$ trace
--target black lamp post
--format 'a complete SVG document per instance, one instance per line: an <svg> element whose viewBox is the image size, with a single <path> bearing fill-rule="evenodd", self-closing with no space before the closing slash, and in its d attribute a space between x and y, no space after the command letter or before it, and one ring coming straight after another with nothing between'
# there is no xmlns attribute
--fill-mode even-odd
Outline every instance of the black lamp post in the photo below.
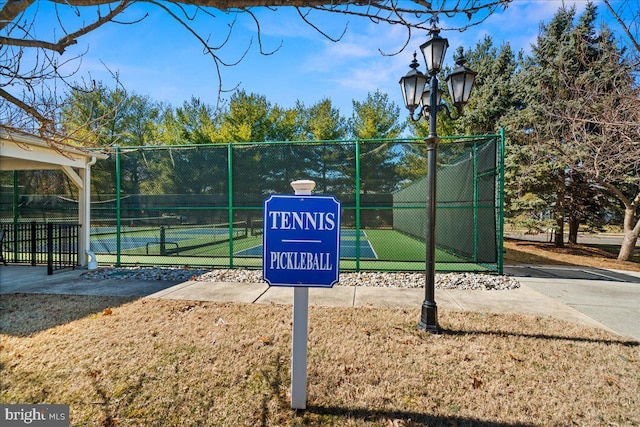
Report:
<svg viewBox="0 0 640 427"><path fill-rule="evenodd" d="M429 33L430 39L420 46L427 68L428 77L419 71L415 52L409 73L400 79L400 83L405 104L413 121L418 121L421 116L429 119L429 134L425 140L427 148L427 182L426 205L426 232L425 299L422 305L421 319L418 328L431 332L439 332L437 317L437 306L435 300L435 259L436 245L435 232L436 210L436 185L437 151L439 140L436 129L436 118L438 110L445 109L450 118L450 110L445 104L441 104L441 95L438 89L438 81L437 76L440 71L448 45L448 40L439 36L440 31L434 21ZM456 60L457 67L446 78L447 83L453 104L459 112L468 101L476 73L463 65L466 61L460 48L459 56ZM415 119L414 112L420 105L421 111Z"/></svg>

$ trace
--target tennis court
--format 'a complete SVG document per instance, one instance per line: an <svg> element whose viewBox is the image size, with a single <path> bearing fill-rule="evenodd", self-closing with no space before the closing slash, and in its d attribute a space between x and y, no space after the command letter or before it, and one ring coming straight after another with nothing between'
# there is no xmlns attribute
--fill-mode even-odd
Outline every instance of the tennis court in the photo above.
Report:
<svg viewBox="0 0 640 427"><path fill-rule="evenodd" d="M246 259L262 257L262 230L257 230L261 225L257 220L248 228L245 222L235 222L231 229L227 223L194 225L150 227L122 227L120 237L120 252L124 255L139 256L139 262L144 263L144 257L161 255L173 257L227 257L232 252L233 256ZM421 239L403 232L391 229L370 229L364 230L342 229L340 237L341 260L416 262L424 262L425 244ZM110 254L117 254L117 236L113 229L103 228L102 233L92 236L91 249L97 253ZM466 262L464 258L442 248L437 248L436 258L439 263L457 263Z"/></svg>
<svg viewBox="0 0 640 427"><path fill-rule="evenodd" d="M342 202L341 269L361 271L421 271L425 266L427 155L423 140L391 139L387 140L302 141L246 143L233 142L209 144L119 148L94 171L91 178L96 180L91 202L91 247L100 262L121 265L176 265L257 268L261 267L263 202L270 194L291 194L290 182L303 176L315 180L317 194L331 194ZM444 137L439 152L436 210L436 268L440 271L502 271L503 173L504 134L494 135ZM27 174L8 178L6 182L14 181L13 198L8 192L1 210L3 223L29 222L36 218L51 221L74 222L78 216L77 194L68 193L43 196L32 191L31 183L40 177ZM12 254L32 247L30 241L11 246ZM130 174L128 168L136 165L136 175ZM133 176L145 177L141 182L132 181Z"/></svg>
<svg viewBox="0 0 640 427"><path fill-rule="evenodd" d="M157 254L168 255L177 254L226 243L231 239L241 239L247 237L248 230L245 222L238 222L233 224L232 228L226 224L212 224L177 226L141 227L122 227L120 234L120 252L131 254ZM100 227L100 232L92 236L91 249L96 252L116 253L118 249L118 237L115 228Z"/></svg>
<svg viewBox="0 0 640 427"><path fill-rule="evenodd" d="M355 230L341 229L340 244L340 257L343 259L357 258L358 254L357 250L359 245L359 254L360 258L374 260L378 258L374 249L368 239L364 230L360 230L359 235L359 243L356 238L359 234ZM263 252L263 244L259 244L255 246L235 252L234 256L240 256L261 257Z"/></svg>

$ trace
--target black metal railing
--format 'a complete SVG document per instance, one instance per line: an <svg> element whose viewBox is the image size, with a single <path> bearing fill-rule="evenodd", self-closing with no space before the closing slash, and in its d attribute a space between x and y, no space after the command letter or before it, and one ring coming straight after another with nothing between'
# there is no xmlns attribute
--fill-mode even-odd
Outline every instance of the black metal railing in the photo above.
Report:
<svg viewBox="0 0 640 427"><path fill-rule="evenodd" d="M31 222L29 223L5 223L0 225L5 230L5 234L2 243L2 251L4 259L9 263L40 265L46 264L50 275L55 271L78 266L79 230L80 224L58 223L43 223Z"/></svg>
<svg viewBox="0 0 640 427"><path fill-rule="evenodd" d="M78 264L79 232L79 224L59 224L47 223L47 258L48 274L50 275L55 271L70 268L74 269Z"/></svg>

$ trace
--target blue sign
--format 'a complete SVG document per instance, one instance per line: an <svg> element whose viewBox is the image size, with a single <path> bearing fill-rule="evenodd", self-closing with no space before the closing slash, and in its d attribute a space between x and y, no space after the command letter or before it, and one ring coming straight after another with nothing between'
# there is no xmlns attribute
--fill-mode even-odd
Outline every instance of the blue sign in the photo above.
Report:
<svg viewBox="0 0 640 427"><path fill-rule="evenodd" d="M300 287L332 287L339 279L339 268L340 220L341 204L334 197L309 195L273 195L264 201L263 234L263 278L270 285Z"/></svg>

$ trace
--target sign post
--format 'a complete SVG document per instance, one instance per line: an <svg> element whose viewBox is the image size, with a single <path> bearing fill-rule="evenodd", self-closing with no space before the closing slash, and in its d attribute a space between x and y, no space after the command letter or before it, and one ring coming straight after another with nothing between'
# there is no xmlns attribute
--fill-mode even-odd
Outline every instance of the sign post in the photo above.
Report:
<svg viewBox="0 0 640 427"><path fill-rule="evenodd" d="M307 371L307 354L308 332L308 294L309 288L305 287L296 287L294 290L293 313L292 340L291 390L291 405L292 409L306 409Z"/></svg>
<svg viewBox="0 0 640 427"><path fill-rule="evenodd" d="M342 205L332 196L312 196L311 192L315 186L315 181L301 180L290 183L295 191L295 196L271 196L264 202L263 235L263 278L271 286L294 286L292 343L291 396L291 409L306 409L308 314L308 287L331 287L338 282L339 270L340 211Z"/></svg>

